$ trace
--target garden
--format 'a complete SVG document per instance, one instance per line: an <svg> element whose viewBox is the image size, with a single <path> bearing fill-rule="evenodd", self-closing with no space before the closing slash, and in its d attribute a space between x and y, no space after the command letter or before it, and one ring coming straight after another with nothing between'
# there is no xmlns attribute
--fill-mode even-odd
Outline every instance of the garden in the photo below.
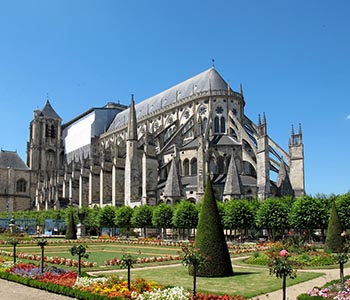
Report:
<svg viewBox="0 0 350 300"><path fill-rule="evenodd" d="M215 240L209 252L200 252L209 237L218 235L208 233L203 221L205 202L198 205L182 201L175 207L160 205L155 208L146 207L136 209L126 208L84 208L85 215L83 220L79 219L79 212L73 208L48 213L50 219L62 219L66 221L65 235L28 235L18 231L14 233L6 232L0 237L0 277L38 288L80 299L250 299L323 275L322 270L328 268L339 269L339 279L324 286L301 292L298 299L349 299L349 280L344 272L349 265L347 230L349 226L349 194L330 199L306 197L298 199L268 199L261 203L251 200L236 200L215 204L219 221L210 220L210 231L215 223L225 235L225 245L218 248L219 241ZM230 267L224 275L208 275L218 263L214 260L223 255L218 253L226 246ZM14 218L24 217L34 219L43 226L46 216L40 211L29 216L22 212ZM76 225L79 221L85 225L88 235L76 239ZM206 233L202 239L201 230ZM102 228L110 228L109 232Z"/></svg>

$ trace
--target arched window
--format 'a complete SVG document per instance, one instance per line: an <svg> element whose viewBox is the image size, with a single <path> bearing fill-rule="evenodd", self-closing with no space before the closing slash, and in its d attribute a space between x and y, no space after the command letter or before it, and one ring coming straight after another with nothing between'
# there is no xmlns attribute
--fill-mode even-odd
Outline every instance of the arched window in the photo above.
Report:
<svg viewBox="0 0 350 300"><path fill-rule="evenodd" d="M26 192L26 188L27 182L23 179L19 179L16 183L16 191L19 192Z"/></svg>
<svg viewBox="0 0 350 300"><path fill-rule="evenodd" d="M205 116L202 121L202 128L201 129L203 135L205 133L207 128L208 120Z"/></svg>
<svg viewBox="0 0 350 300"><path fill-rule="evenodd" d="M189 160L187 159L186 158L183 162L183 175L185 176L189 176Z"/></svg>
<svg viewBox="0 0 350 300"><path fill-rule="evenodd" d="M220 119L220 120L221 125L220 123L221 127L220 125L221 133L225 133L225 118L222 116Z"/></svg>
<svg viewBox="0 0 350 300"><path fill-rule="evenodd" d="M197 159L195 158L194 157L191 161L191 173L192 177L193 175L197 175Z"/></svg>
<svg viewBox="0 0 350 300"><path fill-rule="evenodd" d="M218 175L219 174L223 174L224 172L225 167L224 166L224 161L222 157L218 157L217 160Z"/></svg>
<svg viewBox="0 0 350 300"><path fill-rule="evenodd" d="M220 133L220 129L219 118L217 115L214 119L214 133Z"/></svg>

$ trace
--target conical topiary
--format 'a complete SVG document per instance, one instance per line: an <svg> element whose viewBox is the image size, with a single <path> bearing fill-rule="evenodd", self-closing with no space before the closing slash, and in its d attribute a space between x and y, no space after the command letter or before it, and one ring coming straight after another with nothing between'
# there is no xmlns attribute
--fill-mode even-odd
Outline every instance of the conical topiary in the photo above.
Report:
<svg viewBox="0 0 350 300"><path fill-rule="evenodd" d="M77 239L76 228L74 217L74 214L73 209L69 209L68 216L68 221L66 233L65 238L68 239Z"/></svg>
<svg viewBox="0 0 350 300"><path fill-rule="evenodd" d="M340 222L339 216L336 208L335 201L333 201L332 204L331 212L328 225L326 239L325 243L325 247L324 247L326 251L337 252L341 251L344 245L345 239L341 234L343 230L342 226Z"/></svg>
<svg viewBox="0 0 350 300"><path fill-rule="evenodd" d="M221 222L217 205L213 192L210 178L208 175L205 192L203 197L195 241L195 247L199 249L201 254L205 256L206 260L200 267L197 275L203 277L224 277L233 275L233 271L229 253L224 234L223 228Z"/></svg>

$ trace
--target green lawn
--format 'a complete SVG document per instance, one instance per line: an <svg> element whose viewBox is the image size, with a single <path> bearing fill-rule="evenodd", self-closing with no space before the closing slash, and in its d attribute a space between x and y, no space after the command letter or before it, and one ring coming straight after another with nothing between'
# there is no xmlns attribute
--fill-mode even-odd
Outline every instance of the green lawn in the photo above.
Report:
<svg viewBox="0 0 350 300"><path fill-rule="evenodd" d="M197 285L198 291L217 294L228 294L233 295L238 294L247 297L253 297L257 295L268 293L281 288L282 281L274 276L270 276L267 267L247 265L240 260L233 260L235 276L223 278L198 278ZM160 246L138 245L103 243L88 243L87 250L90 255L88 261L96 262L98 267L82 269L85 271L117 270L118 275L123 275L126 279L126 270L120 270L118 266L108 267L104 267L104 260L115 258L121 258L122 253L126 252L138 257L147 257L173 255L178 255L182 248ZM173 261L172 264L162 268L146 268L157 265L161 266L170 262L146 264L142 265L137 264L131 273L132 278L142 277L147 279L156 281L165 286L182 286L188 289L192 290L192 277L188 274L188 270L183 266L179 265L180 261ZM69 250L73 244L68 244L63 243L45 246L45 255L54 257L55 256L68 258L72 258ZM296 279L288 279L286 284L291 285L323 275L315 270L315 273L308 273L298 272ZM35 245L23 245L19 244L17 248L17 252L40 255L41 251L40 247ZM12 252L12 248L8 245L1 245L0 250Z"/></svg>
<svg viewBox="0 0 350 300"><path fill-rule="evenodd" d="M89 256L88 261L97 263L98 267L103 267L105 270L104 263L107 259L119 258L119 260L124 252L128 253L137 257L157 257L173 255L174 256L179 255L181 248L161 246L135 245L129 245L105 243L92 243L86 245ZM70 253L70 249L72 245L63 243L59 245L49 245L45 247L45 255L51 257L74 258ZM41 255L41 247L34 245L23 245L19 244L17 247L17 253L21 253ZM12 252L12 246L5 245L1 245L0 249L8 252Z"/></svg>
<svg viewBox="0 0 350 300"><path fill-rule="evenodd" d="M267 268L257 268L251 267L247 268L234 266L234 276L223 278L197 278L197 290L205 293L224 294L234 295L237 294L247 297L253 297L262 294L268 293L282 288L282 280L270 275ZM165 286L182 286L190 290L192 289L192 276L188 275L188 270L183 266L170 266L163 268L159 268L131 269L131 278L134 279L140 277L156 281ZM308 273L298 272L296 279L287 279L287 284L291 285L318 277L322 275L322 273ZM127 275L125 270L116 272L115 274L122 275L125 279Z"/></svg>

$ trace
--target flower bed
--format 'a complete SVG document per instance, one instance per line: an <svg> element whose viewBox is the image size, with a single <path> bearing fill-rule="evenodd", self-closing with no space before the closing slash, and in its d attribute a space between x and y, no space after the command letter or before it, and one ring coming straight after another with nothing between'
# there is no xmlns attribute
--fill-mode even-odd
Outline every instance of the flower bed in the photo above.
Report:
<svg viewBox="0 0 350 300"><path fill-rule="evenodd" d="M96 300L105 299L112 299L149 300L153 299L162 300L191 300L191 293L180 287L165 288L153 281L147 281L144 279L137 279L131 282L130 291L127 287L127 282L121 277L114 277L116 276L95 278L85 277L77 277L76 272L68 271L54 267L49 267L45 268L44 273L40 273L40 267L33 264L19 263L6 268L5 272L0 272L0 277L5 279L12 280L35 287L62 294L80 299L92 299ZM222 296L207 294L197 293L197 300L242 300L247 299L241 296L232 296L226 295ZM0 269L4 263L0 263Z"/></svg>
<svg viewBox="0 0 350 300"><path fill-rule="evenodd" d="M47 263L55 264L65 266L74 267L72 266L77 267L78 265L78 261L73 259L62 258L58 257L52 257L44 256L44 261ZM41 257L42 256L33 254L17 253L15 257L34 261L41 261ZM81 267L92 267L97 266L97 263L82 260L81 263ZM0 251L0 255L9 257L13 257L13 253L1 250Z"/></svg>
<svg viewBox="0 0 350 300"><path fill-rule="evenodd" d="M136 264L142 264L156 262L173 261L177 261L181 259L180 255L176 256L168 255L170 256L156 257L148 257L136 258ZM109 266L121 265L122 264L122 260L117 258L112 258L114 259L109 259L104 262L104 265Z"/></svg>

